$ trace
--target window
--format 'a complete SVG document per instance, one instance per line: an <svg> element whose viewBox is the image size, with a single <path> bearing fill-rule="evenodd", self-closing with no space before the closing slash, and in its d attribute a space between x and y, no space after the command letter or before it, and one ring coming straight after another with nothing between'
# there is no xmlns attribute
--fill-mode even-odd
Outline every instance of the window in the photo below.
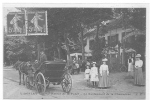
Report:
<svg viewBox="0 0 150 100"><path fill-rule="evenodd" d="M94 40L90 40L89 43L89 49L92 50L93 50Z"/></svg>
<svg viewBox="0 0 150 100"><path fill-rule="evenodd" d="M113 46L113 47L117 45L118 43L118 34L117 34L113 36L108 36L108 44L109 46Z"/></svg>

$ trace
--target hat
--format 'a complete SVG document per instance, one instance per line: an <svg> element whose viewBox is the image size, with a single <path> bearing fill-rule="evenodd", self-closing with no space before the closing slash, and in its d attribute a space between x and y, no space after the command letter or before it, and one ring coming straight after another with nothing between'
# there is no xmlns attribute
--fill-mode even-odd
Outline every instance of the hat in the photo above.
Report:
<svg viewBox="0 0 150 100"><path fill-rule="evenodd" d="M105 59L107 58L101 60L104 61L104 62L109 60Z"/></svg>
<svg viewBox="0 0 150 100"><path fill-rule="evenodd" d="M139 54L137 54L136 57L137 58L141 57L141 55Z"/></svg>
<svg viewBox="0 0 150 100"><path fill-rule="evenodd" d="M96 64L96 62L91 63L94 64Z"/></svg>

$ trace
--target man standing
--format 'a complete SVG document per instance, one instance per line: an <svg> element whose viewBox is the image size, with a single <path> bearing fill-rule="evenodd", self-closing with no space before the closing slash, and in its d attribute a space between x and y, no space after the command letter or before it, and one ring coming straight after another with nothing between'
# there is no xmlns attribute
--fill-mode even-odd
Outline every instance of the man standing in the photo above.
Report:
<svg viewBox="0 0 150 100"><path fill-rule="evenodd" d="M47 61L47 58L43 50L42 52L41 50L40 61L42 63L45 61Z"/></svg>

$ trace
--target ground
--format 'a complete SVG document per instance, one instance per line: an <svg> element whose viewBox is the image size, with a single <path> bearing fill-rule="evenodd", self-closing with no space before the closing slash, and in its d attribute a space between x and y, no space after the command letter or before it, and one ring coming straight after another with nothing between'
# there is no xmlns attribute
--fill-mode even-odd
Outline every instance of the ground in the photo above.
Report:
<svg viewBox="0 0 150 100"><path fill-rule="evenodd" d="M87 84L84 79L84 74L83 72L79 74L73 75L72 74L73 86L71 92L68 94L63 92L63 91L60 85L54 85L50 84L50 86L46 91L45 95L41 95L37 93L34 89L32 90L27 89L23 84L19 85L19 77L18 73L15 69L9 68L4 68L3 75L4 73L3 86L4 99L45 99L45 98L50 99L94 99L92 98L97 99L145 99L145 87L147 86L142 86L140 87L133 84L134 79L128 78L126 72L118 73L110 73L110 77L109 77L111 85L111 87L107 89L106 89L93 88L90 83L87 87Z"/></svg>

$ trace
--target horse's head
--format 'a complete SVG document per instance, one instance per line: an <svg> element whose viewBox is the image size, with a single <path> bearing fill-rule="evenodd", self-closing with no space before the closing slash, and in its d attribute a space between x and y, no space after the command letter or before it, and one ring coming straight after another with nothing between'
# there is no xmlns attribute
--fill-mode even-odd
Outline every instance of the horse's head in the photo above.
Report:
<svg viewBox="0 0 150 100"><path fill-rule="evenodd" d="M13 69L14 67L17 71L18 70L20 65L21 65L22 62L21 61L17 61L13 66Z"/></svg>
<svg viewBox="0 0 150 100"><path fill-rule="evenodd" d="M31 70L32 70L32 66L31 62L24 62L24 63L21 68L22 71L26 74L28 74L28 71Z"/></svg>

